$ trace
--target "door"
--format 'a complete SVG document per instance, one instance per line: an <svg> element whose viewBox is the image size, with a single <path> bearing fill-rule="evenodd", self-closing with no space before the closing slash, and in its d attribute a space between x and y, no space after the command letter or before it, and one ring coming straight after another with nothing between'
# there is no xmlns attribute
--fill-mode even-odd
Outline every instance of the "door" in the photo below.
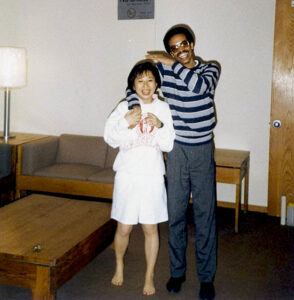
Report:
<svg viewBox="0 0 294 300"><path fill-rule="evenodd" d="M275 33L274 42L273 67L272 88L271 111L270 145L269 162L268 210L268 214L275 216L280 216L280 202L281 196L286 196L288 202L290 201L294 202L294 54L294 0L276 0Z"/></svg>

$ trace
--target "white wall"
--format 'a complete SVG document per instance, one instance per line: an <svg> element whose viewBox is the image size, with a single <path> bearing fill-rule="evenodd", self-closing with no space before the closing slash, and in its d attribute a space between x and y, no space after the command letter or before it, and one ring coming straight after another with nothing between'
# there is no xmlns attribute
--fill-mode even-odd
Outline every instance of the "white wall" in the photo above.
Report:
<svg viewBox="0 0 294 300"><path fill-rule="evenodd" d="M117 0L52 0L48 1L26 0L0 0L0 45L5 45L26 47L28 52L28 86L12 92L11 115L11 131L56 134L69 133L101 135L107 115L119 100L124 97L127 75L134 63L143 57L147 49L163 49L162 38L168 28L177 23L188 23L194 30L197 38L196 53L206 59L216 59L222 64L222 74L215 98L218 117L218 123L215 133L216 147L251 150L250 188L249 199L251 205L267 206L268 154L272 59L275 1L271 0L155 0L155 19L149 20L117 21ZM218 185L219 198L227 200L234 198L233 186ZM3 124L3 106L0 104L0 124Z"/></svg>

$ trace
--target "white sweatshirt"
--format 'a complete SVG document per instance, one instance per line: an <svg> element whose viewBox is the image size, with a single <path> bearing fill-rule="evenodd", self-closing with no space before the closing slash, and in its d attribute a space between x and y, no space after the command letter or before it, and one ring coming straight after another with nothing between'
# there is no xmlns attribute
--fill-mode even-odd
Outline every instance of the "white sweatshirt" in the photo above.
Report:
<svg viewBox="0 0 294 300"><path fill-rule="evenodd" d="M140 100L142 115L140 123L134 129L128 129L129 125L125 118L125 116L128 111L128 105L127 101L122 101L111 114L107 120L104 131L104 138L107 144L114 148L119 147L119 152L115 160L113 167L114 171L123 171L134 174L159 175L165 174L165 168L162 153L172 151L175 135L171 113L167 103L155 98L152 103L146 104ZM143 121L147 112L153 113L165 125L161 128L151 127Z"/></svg>

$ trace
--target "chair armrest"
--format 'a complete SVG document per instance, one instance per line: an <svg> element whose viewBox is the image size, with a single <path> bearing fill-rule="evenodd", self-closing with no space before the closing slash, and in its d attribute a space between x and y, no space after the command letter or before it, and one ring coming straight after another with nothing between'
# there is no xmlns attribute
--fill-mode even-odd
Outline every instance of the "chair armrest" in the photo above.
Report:
<svg viewBox="0 0 294 300"><path fill-rule="evenodd" d="M50 137L43 139L26 143L22 145L22 162L21 173L24 175L32 175L38 169L46 167L55 163L56 159L59 141L59 137Z"/></svg>

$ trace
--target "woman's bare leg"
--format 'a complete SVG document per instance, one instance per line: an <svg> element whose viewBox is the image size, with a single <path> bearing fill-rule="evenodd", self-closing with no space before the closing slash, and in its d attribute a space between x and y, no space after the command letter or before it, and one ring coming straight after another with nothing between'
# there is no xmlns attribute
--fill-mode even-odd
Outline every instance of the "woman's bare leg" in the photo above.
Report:
<svg viewBox="0 0 294 300"><path fill-rule="evenodd" d="M111 281L113 285L120 286L123 284L123 280L124 276L123 277L124 265L124 256L128 246L129 242L129 237L132 230L132 225L128 225L118 222L114 240L114 244L116 260L116 268L115 273Z"/></svg>
<svg viewBox="0 0 294 300"><path fill-rule="evenodd" d="M146 267L145 281L143 290L143 294L146 295L151 295L155 294L154 277L154 271L158 253L159 248L158 225L156 224L142 224L142 226L145 238L145 253L147 268Z"/></svg>

